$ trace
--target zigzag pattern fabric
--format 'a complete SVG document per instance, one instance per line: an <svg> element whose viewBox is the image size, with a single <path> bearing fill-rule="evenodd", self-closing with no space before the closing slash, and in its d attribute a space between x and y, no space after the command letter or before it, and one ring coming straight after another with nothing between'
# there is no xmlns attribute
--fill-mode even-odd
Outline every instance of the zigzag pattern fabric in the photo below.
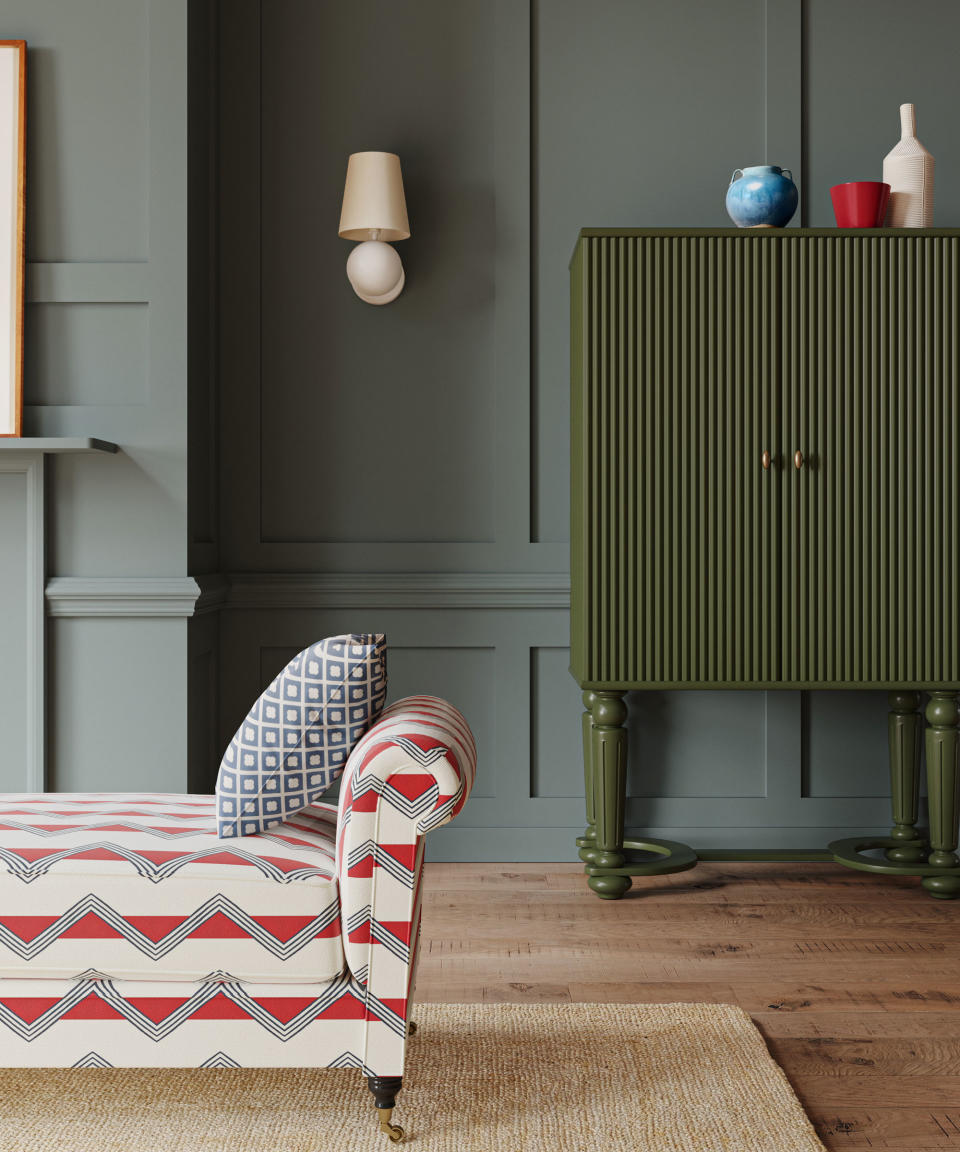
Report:
<svg viewBox="0 0 960 1152"><path fill-rule="evenodd" d="M381 719L355 747L341 788L337 840L337 856L345 953L349 969L373 1002L395 1004L405 1018L414 992L420 929L423 834L452 820L466 803L475 779L477 758L475 740L461 712L436 696L412 696L387 707ZM402 1047L392 1058L402 1068ZM373 1049L364 1047L365 1060Z"/></svg>
<svg viewBox="0 0 960 1152"><path fill-rule="evenodd" d="M223 972L212 972L201 982L112 981L94 972L72 981L0 979L0 1049L4 1065L24 1067L355 1067L370 1075L391 1075L382 1065L366 1066L360 1050L368 1043L374 1052L402 1047L406 1024L389 1004L378 1004L349 974L321 984L246 984Z"/></svg>
<svg viewBox="0 0 960 1152"><path fill-rule="evenodd" d="M385 637L381 634L350 634L325 639L300 652L263 692L227 747L219 771L216 788L219 837L224 839L257 835L286 820L320 797L342 773L352 748L382 712L387 686Z"/></svg>
<svg viewBox="0 0 960 1152"><path fill-rule="evenodd" d="M436 697L416 696L393 704L352 750L337 811L319 802L269 832L226 843L218 840L213 797L46 795L0 799L0 950L7 967L0 972L0 1061L13 1066L357 1067L369 1075L402 1076L419 941L424 833L452 819L462 809L475 779L477 748L459 711ZM210 962L194 979L177 980L176 972L195 969Z"/></svg>
<svg viewBox="0 0 960 1152"><path fill-rule="evenodd" d="M227 951L231 971L240 979L269 982L330 980L344 971L337 882L334 865L336 808L320 803L269 832L226 845L217 838L214 799L209 796L42 794L0 796L0 975L66 979L92 968L117 979L194 980L223 965Z"/></svg>

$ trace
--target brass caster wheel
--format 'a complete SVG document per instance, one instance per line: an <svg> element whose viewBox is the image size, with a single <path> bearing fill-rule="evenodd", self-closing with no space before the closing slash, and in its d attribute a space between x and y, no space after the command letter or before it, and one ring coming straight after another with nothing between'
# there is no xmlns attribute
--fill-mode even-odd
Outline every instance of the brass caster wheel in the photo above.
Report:
<svg viewBox="0 0 960 1152"><path fill-rule="evenodd" d="M401 1126L392 1124L391 1120L393 1108L379 1108L378 1110L380 1131L387 1135L389 1140L394 1143L398 1143L403 1140L405 1134L404 1130Z"/></svg>

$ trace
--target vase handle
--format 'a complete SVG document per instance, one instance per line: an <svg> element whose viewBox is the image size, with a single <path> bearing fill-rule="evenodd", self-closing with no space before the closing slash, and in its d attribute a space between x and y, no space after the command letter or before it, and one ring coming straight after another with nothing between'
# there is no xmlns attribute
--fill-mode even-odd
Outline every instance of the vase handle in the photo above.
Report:
<svg viewBox="0 0 960 1152"><path fill-rule="evenodd" d="M781 174L792 182L793 182L792 171L788 169L781 169Z"/></svg>
<svg viewBox="0 0 960 1152"><path fill-rule="evenodd" d="M743 176L743 170L738 168L734 170L733 174L732 174L730 183L731 185L739 178Z"/></svg>

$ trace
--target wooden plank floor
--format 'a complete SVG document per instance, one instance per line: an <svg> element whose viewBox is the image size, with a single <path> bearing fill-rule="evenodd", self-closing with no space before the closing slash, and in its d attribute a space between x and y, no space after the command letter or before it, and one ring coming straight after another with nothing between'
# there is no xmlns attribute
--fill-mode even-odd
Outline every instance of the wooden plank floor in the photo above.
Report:
<svg viewBox="0 0 960 1152"><path fill-rule="evenodd" d="M627 1002L712 1001L739 1004L754 1017L829 1149L913 1152L960 1148L960 902L938 902L921 893L916 880L871 877L827 864L724 863L705 863L677 876L638 880L624 901L604 903L587 890L579 866L562 864L434 864L427 867L417 999L438 1002L510 1001L515 1002L600 1001Z"/></svg>

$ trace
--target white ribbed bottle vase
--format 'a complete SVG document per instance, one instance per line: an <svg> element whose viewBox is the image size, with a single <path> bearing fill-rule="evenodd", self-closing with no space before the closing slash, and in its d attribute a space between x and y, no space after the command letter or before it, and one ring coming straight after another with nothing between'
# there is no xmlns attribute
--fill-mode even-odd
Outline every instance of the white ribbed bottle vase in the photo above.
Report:
<svg viewBox="0 0 960 1152"><path fill-rule="evenodd" d="M933 227L934 158L917 139L915 108L913 104L904 104L900 106L901 124L901 139L885 158L883 164L883 181L891 186L891 190L885 222L888 227Z"/></svg>

